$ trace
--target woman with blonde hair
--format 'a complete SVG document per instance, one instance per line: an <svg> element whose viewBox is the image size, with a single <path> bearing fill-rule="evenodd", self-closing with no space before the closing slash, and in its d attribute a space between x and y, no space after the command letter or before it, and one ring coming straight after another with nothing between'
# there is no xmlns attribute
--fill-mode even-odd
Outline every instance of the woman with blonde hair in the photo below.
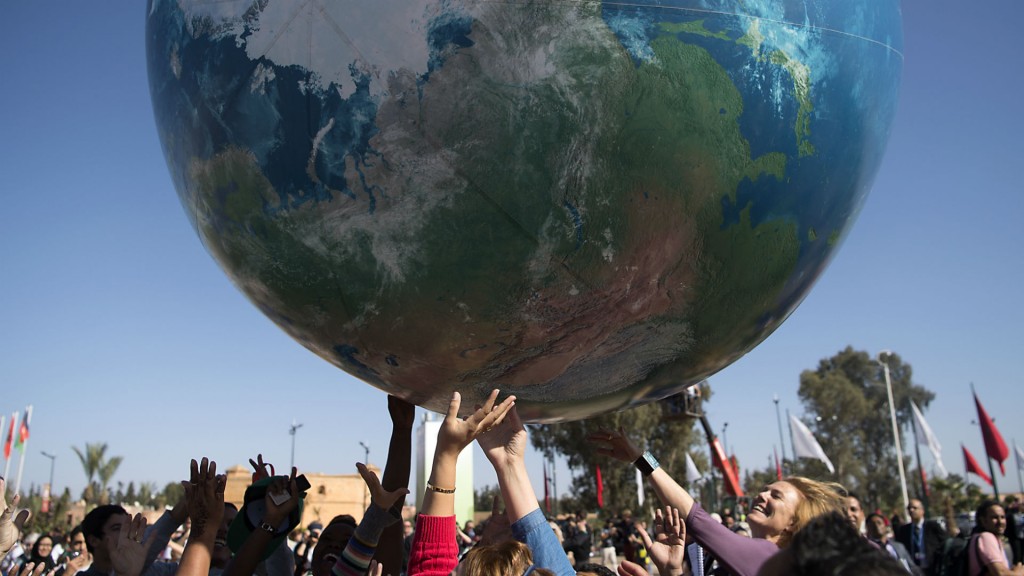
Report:
<svg viewBox="0 0 1024 576"><path fill-rule="evenodd" d="M527 574L534 576L554 576L554 573L546 569L535 567L533 563L533 556L527 545L516 540L508 540L497 543L486 545L478 545L471 549L459 565L458 574L468 576L523 576Z"/></svg>
<svg viewBox="0 0 1024 576"><path fill-rule="evenodd" d="M624 462L631 462L646 476L663 504L678 509L680 516L685 519L686 532L690 535L718 560L734 576L754 576L765 562L779 550L787 547L796 533L815 517L832 511L843 512L845 504L845 491L840 484L818 481L801 477L791 477L769 484L753 500L746 520L750 527L750 539L735 533L713 519L692 496L664 471L650 453L641 450L629 440L624 430L595 433L588 438L596 447L598 452Z"/></svg>

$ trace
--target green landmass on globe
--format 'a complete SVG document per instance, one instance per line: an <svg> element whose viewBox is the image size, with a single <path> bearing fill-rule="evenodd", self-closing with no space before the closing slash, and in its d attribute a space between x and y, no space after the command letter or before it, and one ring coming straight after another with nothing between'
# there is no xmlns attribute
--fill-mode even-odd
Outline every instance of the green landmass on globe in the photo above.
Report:
<svg viewBox="0 0 1024 576"><path fill-rule="evenodd" d="M895 106L902 60L898 1L546 2L336 2L321 12L284 0L243 6L151 1L147 24L149 69L155 113L169 167L184 206L206 247L243 294L293 338L323 358L382 390L441 411L454 389L478 399L495 387L517 395L523 417L537 422L575 419L665 397L720 370L759 344L793 311L819 276L862 205L882 156Z"/></svg>

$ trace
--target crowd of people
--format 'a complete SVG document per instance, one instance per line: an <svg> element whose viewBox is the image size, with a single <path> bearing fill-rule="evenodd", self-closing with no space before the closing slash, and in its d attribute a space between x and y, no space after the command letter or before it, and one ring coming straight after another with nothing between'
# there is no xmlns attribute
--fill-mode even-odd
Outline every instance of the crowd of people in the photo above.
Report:
<svg viewBox="0 0 1024 576"><path fill-rule="evenodd" d="M4 481L0 477L0 548L3 576L374 576L446 576L452 574L497 576L658 575L906 575L1024 575L1020 536L1013 516L999 502L987 501L976 510L976 524L970 534L957 534L956 526L926 520L923 503L913 499L907 509L910 522L898 525L877 512L865 514L857 496L834 483L793 476L769 484L745 505L711 513L661 467L653 454L638 447L623 430L598 432L589 438L596 452L638 468L662 503L647 523L627 510L599 525L582 512L548 519L541 510L525 465L527 433L517 414L514 395L500 400L496 390L468 417L460 418L461 397L455 392L437 438L430 475L414 520L400 517L409 482L414 406L392 397L388 399L393 428L387 463L380 478L360 463L356 468L368 487L371 502L359 522L348 514L300 528L302 499L307 485L294 467L288 476L270 476L261 456L251 462L255 472L241 509L223 499L226 479L206 457L191 462L183 500L151 524L116 504L96 506L68 535L25 533L30 519L15 494L8 506ZM460 454L475 440L497 475L500 493L486 522L457 525L455 517L456 470Z"/></svg>

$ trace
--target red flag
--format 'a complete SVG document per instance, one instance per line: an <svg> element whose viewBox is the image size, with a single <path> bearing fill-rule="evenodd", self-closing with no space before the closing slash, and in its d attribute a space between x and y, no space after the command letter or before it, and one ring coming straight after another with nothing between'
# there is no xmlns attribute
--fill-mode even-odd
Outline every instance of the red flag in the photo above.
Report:
<svg viewBox="0 0 1024 576"><path fill-rule="evenodd" d="M725 488L727 493L733 496L742 497L744 493L739 483L736 471L733 467L731 461L726 457L725 452L718 438L717 437L712 440L711 444L713 460L713 464L717 465L722 472Z"/></svg>
<svg viewBox="0 0 1024 576"><path fill-rule="evenodd" d="M18 414L13 412L6 441L4 447L4 455L5 459L9 459L13 442L15 426Z"/></svg>
<svg viewBox="0 0 1024 576"><path fill-rule="evenodd" d="M604 504L603 491L603 484L601 470L599 464L596 468L597 503L600 508L603 508Z"/></svg>
<svg viewBox="0 0 1024 576"><path fill-rule="evenodd" d="M19 449L24 450L24 445L29 437L29 411L26 409L25 413L21 420L17 437L14 445Z"/></svg>
<svg viewBox="0 0 1024 576"><path fill-rule="evenodd" d="M545 510L550 513L551 509L549 490L549 484L547 464L545 460L543 469L544 495Z"/></svg>
<svg viewBox="0 0 1024 576"><path fill-rule="evenodd" d="M928 485L926 471L920 466L920 462L918 466L920 473L921 479L925 497L930 497L930 489Z"/></svg>
<svg viewBox="0 0 1024 576"><path fill-rule="evenodd" d="M985 473L970 452L962 444L962 448L965 460L965 466L968 473L972 473L978 476L991 486L993 485L992 479Z"/></svg>
<svg viewBox="0 0 1024 576"><path fill-rule="evenodd" d="M1005 468L1003 463L1006 461L1009 455L1009 450L1001 435L983 407L975 392L974 397L978 414L978 418L982 431L987 457L993 459L998 463L1002 474L1005 476Z"/></svg>
<svg viewBox="0 0 1024 576"><path fill-rule="evenodd" d="M783 474L780 462L778 456L777 451L773 446L773 452L775 460L776 472L777 476L777 480L781 481L783 478Z"/></svg>

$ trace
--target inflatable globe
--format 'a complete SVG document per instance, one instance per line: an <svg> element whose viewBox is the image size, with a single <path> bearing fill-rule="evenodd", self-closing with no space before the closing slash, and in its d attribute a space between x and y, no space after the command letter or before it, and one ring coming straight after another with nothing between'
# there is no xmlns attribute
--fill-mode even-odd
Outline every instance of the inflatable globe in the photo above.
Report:
<svg viewBox="0 0 1024 576"><path fill-rule="evenodd" d="M726 367L765 339L798 305L827 265L864 202L883 154L896 104L902 63L900 10L897 0L544 0L277 0L205 2L150 0L147 15L148 66L155 117L170 173L186 212L206 248L245 296L291 337L324 359L381 390L434 410L444 410L453 390L462 391L466 408L494 387L518 396L521 416L538 423L574 419L661 399Z"/></svg>

